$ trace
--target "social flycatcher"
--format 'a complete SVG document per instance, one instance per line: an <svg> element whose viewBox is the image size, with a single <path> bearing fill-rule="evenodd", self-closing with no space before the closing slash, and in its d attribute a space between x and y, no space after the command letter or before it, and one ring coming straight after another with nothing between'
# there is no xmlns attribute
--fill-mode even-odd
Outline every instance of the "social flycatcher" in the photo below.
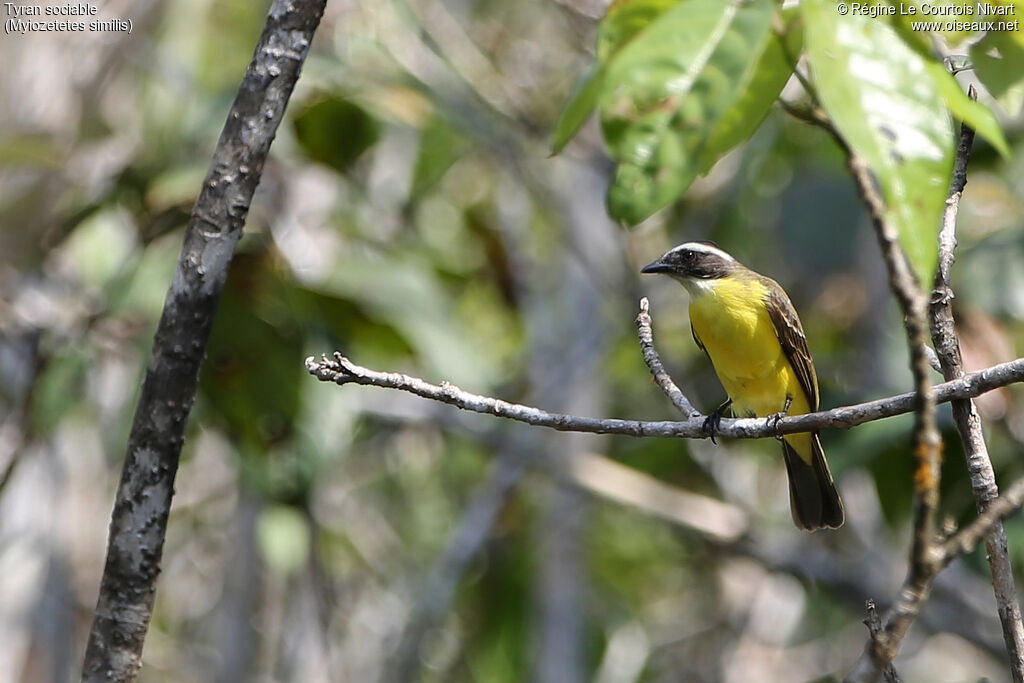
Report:
<svg viewBox="0 0 1024 683"><path fill-rule="evenodd" d="M800 320L787 294L778 283L747 268L712 242L687 242L673 249L642 269L642 273L664 273L678 280L690 294L689 314L694 341L708 355L729 398L709 419L712 427L730 402L736 415L752 417L770 417L783 414L798 415L818 410L819 393L816 375ZM780 440L789 480L792 518L798 527L809 530L843 525L844 511L825 458L817 432L786 435Z"/></svg>

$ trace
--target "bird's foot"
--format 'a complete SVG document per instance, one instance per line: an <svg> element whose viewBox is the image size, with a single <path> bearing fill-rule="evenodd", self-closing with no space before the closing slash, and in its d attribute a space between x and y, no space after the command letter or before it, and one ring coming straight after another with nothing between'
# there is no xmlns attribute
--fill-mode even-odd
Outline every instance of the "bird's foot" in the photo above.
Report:
<svg viewBox="0 0 1024 683"><path fill-rule="evenodd" d="M782 418L788 416L788 411L792 403L792 397L787 396L784 407L781 411L771 414L766 417L766 423L770 428L775 429L778 425ZM776 440L782 440L783 436L779 435L775 435Z"/></svg>
<svg viewBox="0 0 1024 683"><path fill-rule="evenodd" d="M716 437L720 424L721 419L732 403L732 399L728 399L717 407L704 421L702 426L703 430L709 437L713 444L717 444Z"/></svg>

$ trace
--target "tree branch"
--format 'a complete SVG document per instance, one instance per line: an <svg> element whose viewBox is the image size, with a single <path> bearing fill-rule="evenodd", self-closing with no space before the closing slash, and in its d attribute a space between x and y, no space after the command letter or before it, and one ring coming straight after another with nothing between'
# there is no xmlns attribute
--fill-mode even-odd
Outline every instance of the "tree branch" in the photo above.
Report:
<svg viewBox="0 0 1024 683"><path fill-rule="evenodd" d="M950 283L952 266L955 260L956 224L960 200L967 181L967 169L974 137L974 130L962 123L953 175L939 238L939 264L929 309L932 340L944 378L952 381L965 375L951 303L954 296ZM1014 683L1024 683L1024 629L1003 525L997 518L990 526L985 541L993 588ZM954 421L962 441L973 493L975 497L980 520L1000 496L984 436L980 417L971 399L957 399L951 402ZM977 96L972 85L968 93L973 100Z"/></svg>
<svg viewBox="0 0 1024 683"><path fill-rule="evenodd" d="M644 296L640 301L640 311L636 319L639 341L644 360L650 370L655 381L682 415L689 418L700 416L700 413L681 391L664 368L653 342L652 321L649 312L649 300Z"/></svg>
<svg viewBox="0 0 1024 683"><path fill-rule="evenodd" d="M865 160L848 148L848 164L862 198L868 207L889 275L890 288L903 311L915 387L913 449L916 465L914 477L915 508L910 567L896 604L887 612L882 631L869 637L864 653L846 681L873 681L897 655L903 638L916 617L940 568L935 536L935 519L938 502L942 443L935 417L936 399L930 382L927 340L927 300L899 242L897 230L886 218L886 208Z"/></svg>
<svg viewBox="0 0 1024 683"><path fill-rule="evenodd" d="M305 362L307 371L320 380L341 385L356 384L401 390L477 413L489 414L555 430L646 437L708 438L703 426L704 416L700 415L684 421L650 421L576 416L549 412L538 408L471 393L447 382L438 385L401 373L376 371L356 365L336 351L333 359L308 357ZM734 438L759 438L833 428L844 429L880 419L912 412L915 407L916 393L911 392L862 403L803 415L783 417L777 421L760 418L723 418L716 432L718 436ZM1024 381L1024 357L965 375L962 379L936 385L933 390L936 403L943 403L958 398L971 398L1012 383Z"/></svg>
<svg viewBox="0 0 1024 683"><path fill-rule="evenodd" d="M878 638L883 631L881 621L874 600L868 599L865 606L869 616L862 622L867 626L872 639ZM881 670L886 683L903 683L891 661Z"/></svg>
<svg viewBox="0 0 1024 683"><path fill-rule="evenodd" d="M190 220L176 270L166 300L131 429L123 471L112 514L105 567L83 667L83 682L134 681L141 667L141 654L153 606L174 482L188 415L194 400L200 368L221 291L270 147L324 9L326 0L275 0L269 11L267 22L228 116Z"/></svg>
<svg viewBox="0 0 1024 683"><path fill-rule="evenodd" d="M971 552L982 538L988 538L996 527L1002 528L1001 521L1014 512L1024 504L1024 476L1014 482L996 499L988 504L985 510L967 526L944 541L941 547L941 563L944 567L960 555ZM999 614L1001 621L1003 616L1001 608Z"/></svg>

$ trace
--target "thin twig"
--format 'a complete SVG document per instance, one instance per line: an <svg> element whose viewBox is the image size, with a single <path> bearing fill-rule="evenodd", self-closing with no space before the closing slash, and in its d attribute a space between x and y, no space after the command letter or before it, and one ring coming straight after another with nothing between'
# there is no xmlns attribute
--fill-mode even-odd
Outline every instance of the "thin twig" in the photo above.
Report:
<svg viewBox="0 0 1024 683"><path fill-rule="evenodd" d="M639 341L644 360L650 370L655 381L673 404L683 416L690 418L700 416L700 411L696 409L678 387L670 376L665 370L653 342L652 322L649 311L649 300L644 296L640 301L640 311L636 319Z"/></svg>
<svg viewBox="0 0 1024 683"><path fill-rule="evenodd" d="M867 626L870 635L872 639L878 638L882 631L882 623L877 610L874 600L868 599L865 605L868 615L863 623ZM901 683L901 679L891 661L882 672L886 683Z"/></svg>
<svg viewBox="0 0 1024 683"><path fill-rule="evenodd" d="M953 174L939 238L939 260L930 307L931 335L943 376L950 381L963 376L964 368L951 303L954 295L950 285L952 267L955 260L956 224L960 200L967 181L967 169L974 137L974 130L962 123ZM990 572L1012 676L1015 683L1024 683L1024 630L1005 531L998 518L991 526L985 540ZM981 520L1000 496L984 436L980 417L971 399L957 399L952 402L953 417L962 441L973 493ZM972 86L969 93L973 100L977 96Z"/></svg>
<svg viewBox="0 0 1024 683"><path fill-rule="evenodd" d="M341 385L356 384L401 390L477 413L489 414L555 430L646 437L708 438L703 426L704 415L681 421L651 421L585 417L549 412L538 408L471 393L446 382L439 385L401 373L376 371L356 365L337 352L333 359L308 357L305 362L307 371L320 380ZM844 429L880 419L911 412L915 409L916 393L910 392L854 405L773 420L761 418L723 418L716 432L720 436L735 438L759 438L833 428ZM970 398L1009 384L1024 381L1024 357L965 375L961 379L937 385L932 390L937 404L957 398Z"/></svg>
<svg viewBox="0 0 1024 683"><path fill-rule="evenodd" d="M943 567L960 555L972 552L980 540L989 537L996 527L1002 528L1001 521L1020 508L1024 502L1024 476L1014 482L996 499L988 504L985 510L967 526L943 542L941 546L941 562ZM1000 609L1000 619L1004 615Z"/></svg>
<svg viewBox="0 0 1024 683"><path fill-rule="evenodd" d="M780 97L776 101L783 110L791 116L806 123L822 128L831 134L835 132L830 120L825 112L819 107L814 105L808 106L799 106Z"/></svg>

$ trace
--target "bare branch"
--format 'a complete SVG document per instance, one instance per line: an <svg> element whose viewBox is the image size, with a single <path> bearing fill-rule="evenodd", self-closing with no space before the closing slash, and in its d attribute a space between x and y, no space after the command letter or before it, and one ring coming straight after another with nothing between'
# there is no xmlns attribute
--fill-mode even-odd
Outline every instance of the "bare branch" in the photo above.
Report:
<svg viewBox="0 0 1024 683"><path fill-rule="evenodd" d="M960 555L971 552L982 538L987 538L995 527L1002 527L1001 521L1021 507L1024 502L1024 478L1019 478L996 499L988 504L985 510L967 526L946 540L941 547L942 556L941 560L943 567ZM1003 613L1000 608L1000 617L1002 621Z"/></svg>
<svg viewBox="0 0 1024 683"><path fill-rule="evenodd" d="M962 123L953 175L939 238L939 264L929 309L931 333L941 371L946 380L958 379L965 374L951 304L954 295L950 285L951 271L955 258L957 216L960 200L967 181L967 169L974 137L974 130ZM1001 521L997 516L989 526L985 541L992 583L1014 683L1024 683L1024 629L1005 532ZM972 400L958 399L952 402L953 417L962 441L972 488L981 520L1000 496L984 436L980 417ZM972 86L969 92L973 100L976 96Z"/></svg>
<svg viewBox="0 0 1024 683"><path fill-rule="evenodd" d="M875 634L869 639L865 652L846 681L872 681L896 656L903 638L916 617L938 570L935 536L935 520L938 503L942 443L935 416L936 398L932 390L927 340L927 299L900 244L897 229L887 220L885 203L876 186L866 161L847 147L849 168L855 179L860 195L868 208L889 275L889 285L903 312L915 386L913 450L916 461L914 480L915 502L914 528L910 569L897 602L887 613L882 632Z"/></svg>
<svg viewBox="0 0 1024 683"><path fill-rule="evenodd" d="M650 370L655 381L673 404L685 417L692 418L701 414L681 391L666 371L654 346L651 318L649 312L649 300L644 296L640 301L640 311L636 319L639 341L644 360Z"/></svg>
<svg viewBox="0 0 1024 683"><path fill-rule="evenodd" d="M186 232L184 243L159 324L128 441L125 463L112 514L105 567L83 667L83 681L134 682L141 666L141 655L154 601L174 481L188 416L195 397L199 372L219 298L267 155L323 12L326 0L276 0L270 8L267 21L224 126Z"/></svg>
<svg viewBox="0 0 1024 683"><path fill-rule="evenodd" d="M322 381L340 384L358 384L400 390L475 412L494 415L556 430L644 437L706 438L702 415L683 421L652 421L583 417L550 412L537 408L471 393L446 382L438 385L401 373L375 371L355 364L338 352L333 359L308 357L305 362L307 371ZM905 393L899 395L829 410L772 420L757 418L722 419L717 435L733 438L759 438L833 428L845 429L865 423L914 411L916 393ZM956 398L971 398L1012 383L1024 381L1024 357L969 374L958 380L936 385L933 390L936 403L944 403Z"/></svg>
<svg viewBox="0 0 1024 683"><path fill-rule="evenodd" d="M783 110L792 117L809 124L818 127L835 136L836 132L830 120L827 115L821 107L816 105L803 105L795 104L779 97L776 101Z"/></svg>
<svg viewBox="0 0 1024 683"><path fill-rule="evenodd" d="M872 639L878 638L882 632L882 623L877 610L874 600L868 599L865 606L869 616L864 620L864 624L868 627L869 633ZM884 668L882 673L886 683L901 683L901 680L891 661Z"/></svg>

